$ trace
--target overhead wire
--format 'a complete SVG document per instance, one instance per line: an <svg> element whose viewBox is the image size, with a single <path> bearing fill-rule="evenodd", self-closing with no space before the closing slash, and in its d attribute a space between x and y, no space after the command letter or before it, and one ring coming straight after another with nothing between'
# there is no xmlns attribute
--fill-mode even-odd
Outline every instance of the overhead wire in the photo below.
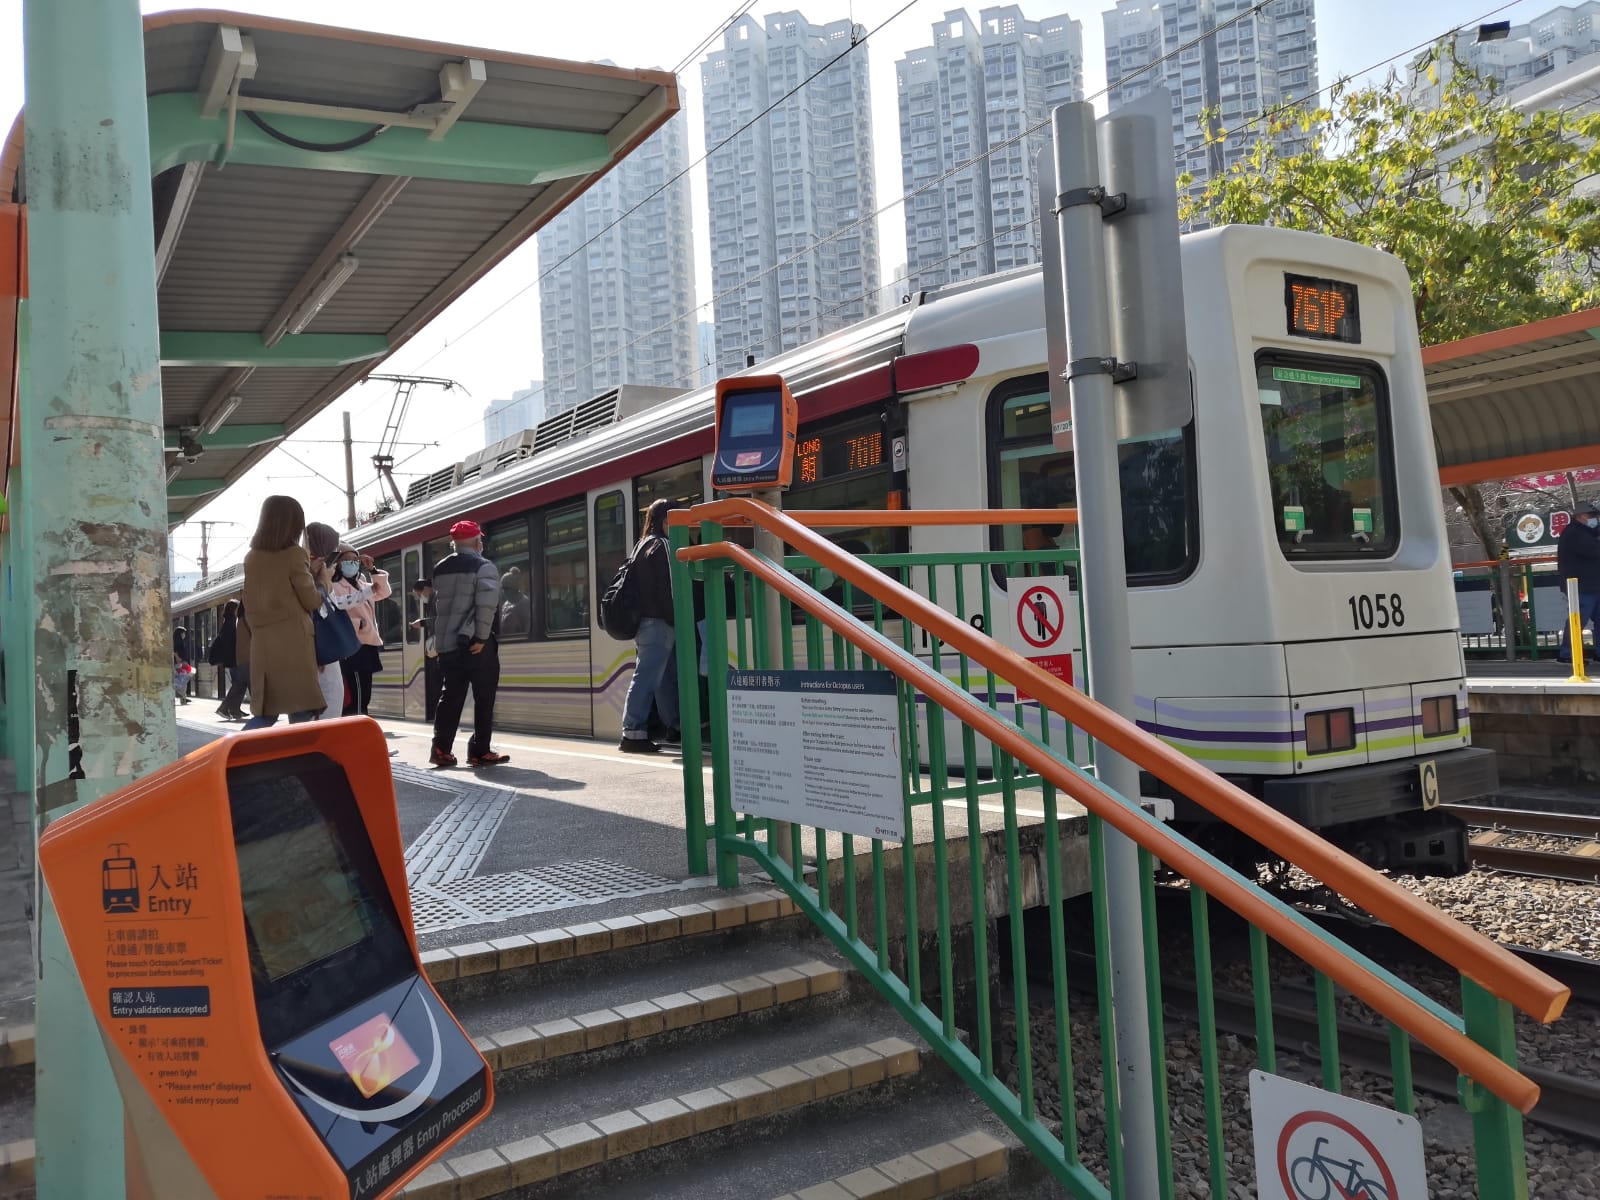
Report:
<svg viewBox="0 0 1600 1200"><path fill-rule="evenodd" d="M650 330L635 337L630 341L575 368L574 375L619 355L640 342L669 330L703 310L794 263L823 246L856 230L974 166L988 157L1044 130L1050 123L1048 118L1024 128L980 153L959 163L870 213L807 245L769 267L714 295L710 299ZM1260 0L1256 3L1220 24L1119 78L1084 99L1091 101L1107 95L1112 89L1137 78L1265 9L1278 0ZM469 327L457 340L476 330L493 317L503 308L502 304ZM892 20L917 0L908 0L907 4L887 20ZM522 290L533 287L544 278L542 274ZM425 361L424 366L444 351L442 349ZM486 417L504 409L490 409ZM470 426L470 422L451 432L457 432ZM872 30L876 33L887 21ZM513 295L505 304L518 297Z"/></svg>
<svg viewBox="0 0 1600 1200"><path fill-rule="evenodd" d="M893 13L842 50L780 97L768 105L610 222L508 297L419 364L419 371L492 319L540 283L687 176L714 154L728 146L817 79L921 1L907 0ZM643 338L637 338L618 350L592 361L600 362L631 347ZM643 336L648 337L685 319L680 317ZM707 303L695 306L687 316L706 308ZM490 410L483 415L485 419L504 408ZM1262 5L1275 0L1261 0ZM764 273L747 282L764 277Z"/></svg>

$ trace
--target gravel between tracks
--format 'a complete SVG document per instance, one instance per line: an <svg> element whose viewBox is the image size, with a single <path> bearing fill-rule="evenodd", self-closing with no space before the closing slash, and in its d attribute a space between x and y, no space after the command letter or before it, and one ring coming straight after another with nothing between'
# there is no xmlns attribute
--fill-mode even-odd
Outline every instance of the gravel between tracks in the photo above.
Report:
<svg viewBox="0 0 1600 1200"><path fill-rule="evenodd" d="M1600 958L1600 886L1565 881L1547 880L1474 869L1466 875L1449 878L1397 877L1397 881L1449 915L1499 942ZM1559 847L1570 851L1574 844L1571 839L1562 839Z"/></svg>
<svg viewBox="0 0 1600 1200"><path fill-rule="evenodd" d="M1212 1199L1203 1100L1203 1078L1198 1030L1171 1018L1167 1022L1168 1082L1172 1128L1175 1194L1181 1200ZM1423 1125L1430 1195L1435 1200L1466 1200L1477 1195L1470 1118L1454 1103L1418 1094L1418 1115ZM1248 1072L1258 1064L1252 1043L1223 1033L1218 1038L1222 1098L1223 1140L1228 1162L1228 1200L1252 1200L1256 1196L1248 1094ZM1531 1199L1536 1200L1600 1200L1600 1148L1579 1139L1530 1128L1526 1137ZM1089 1169L1105 1179L1103 1097L1101 1086L1099 1029L1091 1010L1080 1009L1072 1018L1073 1078L1080 1152ZM1049 1010L1035 1007L1030 1030L1040 1115L1059 1130L1060 1107L1054 1024ZM1012 1088L1017 1084L1015 1011L997 1013L997 1070ZM1342 1082L1346 1095L1388 1106L1393 1103L1388 1082L1362 1071L1345 1071ZM1294 1079L1319 1085L1318 1067L1297 1056L1279 1053L1278 1073Z"/></svg>

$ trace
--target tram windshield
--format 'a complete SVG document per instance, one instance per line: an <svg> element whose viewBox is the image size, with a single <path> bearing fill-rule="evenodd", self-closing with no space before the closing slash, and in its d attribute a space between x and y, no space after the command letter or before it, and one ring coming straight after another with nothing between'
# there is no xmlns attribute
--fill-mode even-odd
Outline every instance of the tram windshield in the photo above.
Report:
<svg viewBox="0 0 1600 1200"><path fill-rule="evenodd" d="M1386 400L1379 371L1367 363L1265 354L1257 359L1257 381L1272 508L1280 548L1287 558L1352 558L1386 554L1394 549L1397 531L1393 489L1393 454Z"/></svg>

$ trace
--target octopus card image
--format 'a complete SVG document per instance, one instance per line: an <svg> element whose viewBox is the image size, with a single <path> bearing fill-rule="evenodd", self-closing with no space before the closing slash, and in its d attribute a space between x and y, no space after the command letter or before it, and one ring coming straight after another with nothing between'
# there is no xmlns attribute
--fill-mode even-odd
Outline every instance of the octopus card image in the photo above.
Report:
<svg viewBox="0 0 1600 1200"><path fill-rule="evenodd" d="M382 1013L332 1041L330 1048L363 1097L370 1098L393 1083L421 1062L386 1013Z"/></svg>

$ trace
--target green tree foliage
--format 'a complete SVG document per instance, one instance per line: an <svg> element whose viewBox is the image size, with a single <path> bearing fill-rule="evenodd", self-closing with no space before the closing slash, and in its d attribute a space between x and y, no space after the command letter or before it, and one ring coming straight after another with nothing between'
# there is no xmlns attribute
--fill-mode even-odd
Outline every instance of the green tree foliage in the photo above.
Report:
<svg viewBox="0 0 1600 1200"><path fill-rule="evenodd" d="M1529 113L1509 107L1494 86L1456 58L1452 44L1440 43L1425 68L1429 85L1445 77L1436 105L1422 103L1420 80L1410 84L1393 71L1380 83L1356 88L1343 80L1328 91L1325 105L1289 105L1229 129L1210 113L1209 139L1254 138L1247 156L1195 195L1180 196L1180 218L1187 224L1257 223L1321 233L1381 248L1402 260L1410 275L1421 342L1432 345L1600 304L1600 110L1593 102ZM1466 487L1450 491L1490 558L1500 553L1502 510L1515 501L1501 488ZM1289 156L1278 152L1279 138L1298 133L1305 149ZM1179 179L1186 192L1193 177Z"/></svg>
<svg viewBox="0 0 1600 1200"><path fill-rule="evenodd" d="M1579 186L1600 176L1600 113L1554 110L1528 113L1509 108L1486 81L1456 60L1448 47L1439 52L1449 70L1437 107L1423 107L1414 88L1393 72L1380 84L1355 88L1344 82L1329 90L1326 106L1287 106L1230 131L1212 118L1210 138L1255 137L1247 156L1194 197L1180 198L1180 216L1187 222L1264 224L1307 230L1375 246L1399 257L1410 273L1422 342L1433 344L1600 304L1600 197ZM1280 155L1278 136L1298 130L1307 140L1303 153ZM1438 60L1427 69L1430 82L1437 79Z"/></svg>

